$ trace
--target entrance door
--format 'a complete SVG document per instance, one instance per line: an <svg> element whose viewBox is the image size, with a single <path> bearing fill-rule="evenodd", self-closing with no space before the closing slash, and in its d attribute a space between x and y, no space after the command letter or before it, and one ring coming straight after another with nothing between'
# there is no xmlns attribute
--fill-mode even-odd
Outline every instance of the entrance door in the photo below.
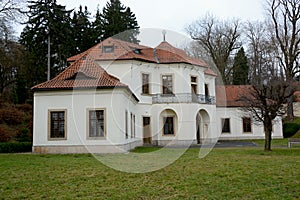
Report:
<svg viewBox="0 0 300 200"><path fill-rule="evenodd" d="M150 123L150 117L143 117L143 143L146 144L151 144L152 142L151 132Z"/></svg>
<svg viewBox="0 0 300 200"><path fill-rule="evenodd" d="M200 128L201 122L201 117L199 112L196 117L196 134L197 144L200 144L201 142Z"/></svg>

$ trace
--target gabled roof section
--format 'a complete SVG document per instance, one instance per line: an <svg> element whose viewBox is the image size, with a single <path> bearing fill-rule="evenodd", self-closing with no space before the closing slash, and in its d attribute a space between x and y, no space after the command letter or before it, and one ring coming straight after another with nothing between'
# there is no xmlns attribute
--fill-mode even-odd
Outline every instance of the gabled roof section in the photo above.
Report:
<svg viewBox="0 0 300 200"><path fill-rule="evenodd" d="M92 88L104 88L125 87L129 87L122 83L121 83L119 79L107 73L103 68L98 65L91 59L85 55L81 55L82 57L76 61L61 73L57 76L51 80L37 85L32 88L34 91L45 90L54 90L69 89Z"/></svg>
<svg viewBox="0 0 300 200"><path fill-rule="evenodd" d="M194 58L187 55L185 51L181 49L177 48L173 46L169 43L165 41L163 41L155 48L157 53L158 59L160 62L161 63L185 63L189 64L203 67L207 67L207 65L203 60Z"/></svg>
<svg viewBox="0 0 300 200"><path fill-rule="evenodd" d="M248 94L249 96L249 90L252 90L253 87L250 85L228 85L226 86L216 86L216 105L220 107L243 107L245 106L245 102L243 101L243 97Z"/></svg>
<svg viewBox="0 0 300 200"><path fill-rule="evenodd" d="M110 60L140 60L148 62L157 63L185 63L189 64L203 67L207 67L207 64L203 60L190 57L181 49L175 47L165 41L160 44L155 48L145 46L131 43L123 41L118 39L113 38L109 38L82 53L71 57L67 60L70 62L74 62L80 58L84 55L90 56L93 60L97 61Z"/></svg>

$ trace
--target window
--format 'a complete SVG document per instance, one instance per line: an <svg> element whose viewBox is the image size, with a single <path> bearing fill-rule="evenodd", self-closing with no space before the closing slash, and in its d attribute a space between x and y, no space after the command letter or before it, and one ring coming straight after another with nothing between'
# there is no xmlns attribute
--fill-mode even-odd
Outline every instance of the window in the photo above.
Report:
<svg viewBox="0 0 300 200"><path fill-rule="evenodd" d="M225 118L221 119L221 121L222 125L221 123L222 126L222 133L230 133L230 119L228 118Z"/></svg>
<svg viewBox="0 0 300 200"><path fill-rule="evenodd" d="M114 51L114 46L103 46L102 52L105 53L113 53Z"/></svg>
<svg viewBox="0 0 300 200"><path fill-rule="evenodd" d="M149 74L142 74L142 94L148 94L150 93L149 86Z"/></svg>
<svg viewBox="0 0 300 200"><path fill-rule="evenodd" d="M173 94L173 84L172 75L162 75L162 84L163 82L162 86L163 94Z"/></svg>
<svg viewBox="0 0 300 200"><path fill-rule="evenodd" d="M251 118L243 118L243 132L252 132L251 127Z"/></svg>
<svg viewBox="0 0 300 200"><path fill-rule="evenodd" d="M205 84L205 96L209 96L209 88L208 84Z"/></svg>
<svg viewBox="0 0 300 200"><path fill-rule="evenodd" d="M128 139L128 112L126 109L125 114L125 138Z"/></svg>
<svg viewBox="0 0 300 200"><path fill-rule="evenodd" d="M135 116L132 112L131 115L131 138L135 138Z"/></svg>
<svg viewBox="0 0 300 200"><path fill-rule="evenodd" d="M192 94L197 94L197 77L193 76L191 76L191 90Z"/></svg>
<svg viewBox="0 0 300 200"><path fill-rule="evenodd" d="M96 137L105 137L105 134L104 113L105 115L104 110L89 110L89 137L93 138Z"/></svg>
<svg viewBox="0 0 300 200"><path fill-rule="evenodd" d="M164 117L163 120L164 120L163 133L165 135L174 135L174 117Z"/></svg>
<svg viewBox="0 0 300 200"><path fill-rule="evenodd" d="M66 111L49 111L50 128L49 139L66 139Z"/></svg>

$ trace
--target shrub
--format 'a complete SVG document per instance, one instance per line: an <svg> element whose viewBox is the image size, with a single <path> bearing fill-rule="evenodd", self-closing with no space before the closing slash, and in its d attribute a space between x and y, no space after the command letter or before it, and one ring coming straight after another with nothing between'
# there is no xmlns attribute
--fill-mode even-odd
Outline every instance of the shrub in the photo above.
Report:
<svg viewBox="0 0 300 200"><path fill-rule="evenodd" d="M0 143L0 153L16 153L27 152L31 152L32 150L32 143L30 142L8 142L6 143Z"/></svg>
<svg viewBox="0 0 300 200"><path fill-rule="evenodd" d="M22 142L30 142L32 140L30 134L30 130L27 128L22 128L22 129L18 131L16 138L17 141Z"/></svg>
<svg viewBox="0 0 300 200"><path fill-rule="evenodd" d="M22 123L23 119L23 112L15 108L11 107L10 108L8 107L9 108L4 108L0 109L0 123L6 123L8 125L17 125Z"/></svg>
<svg viewBox="0 0 300 200"><path fill-rule="evenodd" d="M11 139L10 130L9 131L6 125L0 125L0 142L6 142L10 140Z"/></svg>
<svg viewBox="0 0 300 200"><path fill-rule="evenodd" d="M296 134L299 129L299 124L295 123L286 123L284 124L283 125L283 134L284 138L288 138L291 137L295 134Z"/></svg>

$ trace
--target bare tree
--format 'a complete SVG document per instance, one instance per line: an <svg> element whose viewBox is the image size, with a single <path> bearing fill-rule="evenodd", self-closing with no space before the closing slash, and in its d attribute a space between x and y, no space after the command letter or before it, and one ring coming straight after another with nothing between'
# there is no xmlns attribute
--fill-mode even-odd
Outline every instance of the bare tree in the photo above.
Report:
<svg viewBox="0 0 300 200"><path fill-rule="evenodd" d="M225 83L228 84L230 81L230 76L232 71L232 67L229 63L229 59L234 50L239 49L240 47L239 39L241 34L239 20L234 20L222 21L210 15L206 15L205 17L190 24L186 29L187 33L202 46L211 57L220 72Z"/></svg>
<svg viewBox="0 0 300 200"><path fill-rule="evenodd" d="M25 7L24 5L26 1L24 0L0 0L0 19L6 21L17 21L21 16L20 14L24 13L23 7L24 8Z"/></svg>
<svg viewBox="0 0 300 200"><path fill-rule="evenodd" d="M273 28L274 36L274 41L278 44L278 48L279 54L278 53L279 64L283 67L286 77L288 81L292 80L299 72L300 46L300 0L267 0L269 8L268 11L269 15L271 18ZM291 96L288 101L288 105L287 114L288 118L292 119L294 118L293 107L293 97Z"/></svg>

